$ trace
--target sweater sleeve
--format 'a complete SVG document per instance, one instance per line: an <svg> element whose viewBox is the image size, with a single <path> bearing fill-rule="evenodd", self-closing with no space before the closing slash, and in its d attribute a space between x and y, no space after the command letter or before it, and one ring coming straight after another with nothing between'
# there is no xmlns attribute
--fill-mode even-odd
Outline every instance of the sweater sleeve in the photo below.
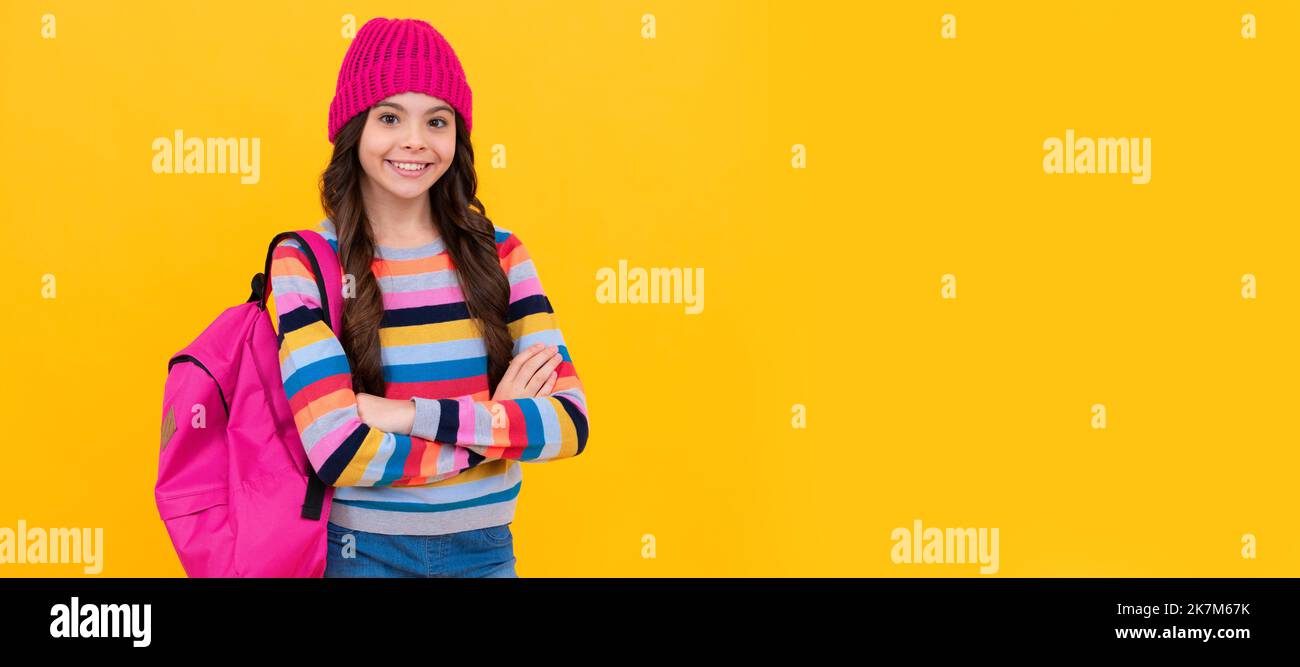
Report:
<svg viewBox="0 0 1300 667"><path fill-rule="evenodd" d="M359 417L350 368L344 348L325 319L319 289L306 256L296 240L286 238L273 251L271 278L280 351L280 367L284 390L308 457L321 480L332 486L412 486L430 484L455 475L479 462L468 450L401 433L386 432L364 423Z"/></svg>
<svg viewBox="0 0 1300 667"><path fill-rule="evenodd" d="M510 283L510 294L507 319L509 332L514 342L512 357L535 343L556 345L562 360L556 369L557 380L552 393L547 396L496 401L464 397L448 399L415 398L416 412L412 433L420 437L465 448L486 459L514 459L527 462L540 462L576 456L585 450L589 431L587 405L584 390L550 302L543 289L534 263L525 247L514 233L502 231L507 237L498 243L499 258Z"/></svg>

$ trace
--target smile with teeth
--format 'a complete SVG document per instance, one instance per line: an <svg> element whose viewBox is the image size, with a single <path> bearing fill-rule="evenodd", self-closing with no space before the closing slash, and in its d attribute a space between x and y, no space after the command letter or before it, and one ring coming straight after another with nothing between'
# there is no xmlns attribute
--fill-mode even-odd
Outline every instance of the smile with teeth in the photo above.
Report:
<svg viewBox="0 0 1300 667"><path fill-rule="evenodd" d="M429 167L431 163L419 163L397 162L389 160L385 160L395 171L404 176L410 176L421 175Z"/></svg>

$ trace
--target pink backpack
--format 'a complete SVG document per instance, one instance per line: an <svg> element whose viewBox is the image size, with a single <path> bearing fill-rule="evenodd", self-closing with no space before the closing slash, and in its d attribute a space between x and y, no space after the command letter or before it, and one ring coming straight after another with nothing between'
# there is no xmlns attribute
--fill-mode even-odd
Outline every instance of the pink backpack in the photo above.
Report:
<svg viewBox="0 0 1300 667"><path fill-rule="evenodd" d="M254 276L248 302L227 309L196 338L170 359L163 403L163 425L155 497L159 512L186 573L192 577L322 577L328 545L326 528L333 489L324 485L309 462L286 397L280 370L278 337L266 308L273 249L283 238L296 238L308 256L322 294L326 294L325 315L337 336L342 330L341 272L337 256L329 242L312 230L276 234L267 251L263 272Z"/></svg>

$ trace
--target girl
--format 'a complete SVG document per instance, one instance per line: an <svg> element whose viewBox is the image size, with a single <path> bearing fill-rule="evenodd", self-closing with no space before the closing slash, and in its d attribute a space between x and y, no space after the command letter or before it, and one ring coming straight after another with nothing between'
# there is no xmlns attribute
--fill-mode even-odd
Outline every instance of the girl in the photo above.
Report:
<svg viewBox="0 0 1300 667"><path fill-rule="evenodd" d="M375 18L361 27L344 58L328 120L333 157L321 180L322 204L327 216L316 229L336 248L345 278L342 339L335 336L321 311L321 298L309 261L296 241L286 239L274 249L271 273L284 388L310 460L322 481L336 487L328 526L330 546L325 576L516 576L511 523L521 483L521 463L572 457L584 451L588 430L585 394L535 266L518 236L490 222L478 198L471 141L471 93L457 56L439 32L421 20Z"/></svg>

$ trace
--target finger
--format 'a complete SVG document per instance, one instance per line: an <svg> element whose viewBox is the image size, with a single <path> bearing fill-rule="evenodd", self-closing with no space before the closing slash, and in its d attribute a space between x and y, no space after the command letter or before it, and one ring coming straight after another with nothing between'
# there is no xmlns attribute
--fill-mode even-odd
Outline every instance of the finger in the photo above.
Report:
<svg viewBox="0 0 1300 667"><path fill-rule="evenodd" d="M539 343L531 346L523 350L511 360L499 383L504 384L508 382L513 382L518 375L520 367L526 361L542 350L544 346Z"/></svg>
<svg viewBox="0 0 1300 667"><path fill-rule="evenodd" d="M562 360L562 356L557 351L537 370L526 385L526 391L530 392L530 395L536 395L536 391L546 382L550 374L555 371Z"/></svg>
<svg viewBox="0 0 1300 667"><path fill-rule="evenodd" d="M522 384L526 384L549 358L552 346L547 345L538 353L534 354L523 362L518 370L516 378L517 383Z"/></svg>
<svg viewBox="0 0 1300 667"><path fill-rule="evenodd" d="M538 396L548 396L553 393L558 376L558 372L552 371L547 381L543 386Z"/></svg>
<svg viewBox="0 0 1300 667"><path fill-rule="evenodd" d="M548 357L542 365L534 372L526 386L530 391L537 391L546 380L551 372L555 371L562 360L562 356L557 351Z"/></svg>

